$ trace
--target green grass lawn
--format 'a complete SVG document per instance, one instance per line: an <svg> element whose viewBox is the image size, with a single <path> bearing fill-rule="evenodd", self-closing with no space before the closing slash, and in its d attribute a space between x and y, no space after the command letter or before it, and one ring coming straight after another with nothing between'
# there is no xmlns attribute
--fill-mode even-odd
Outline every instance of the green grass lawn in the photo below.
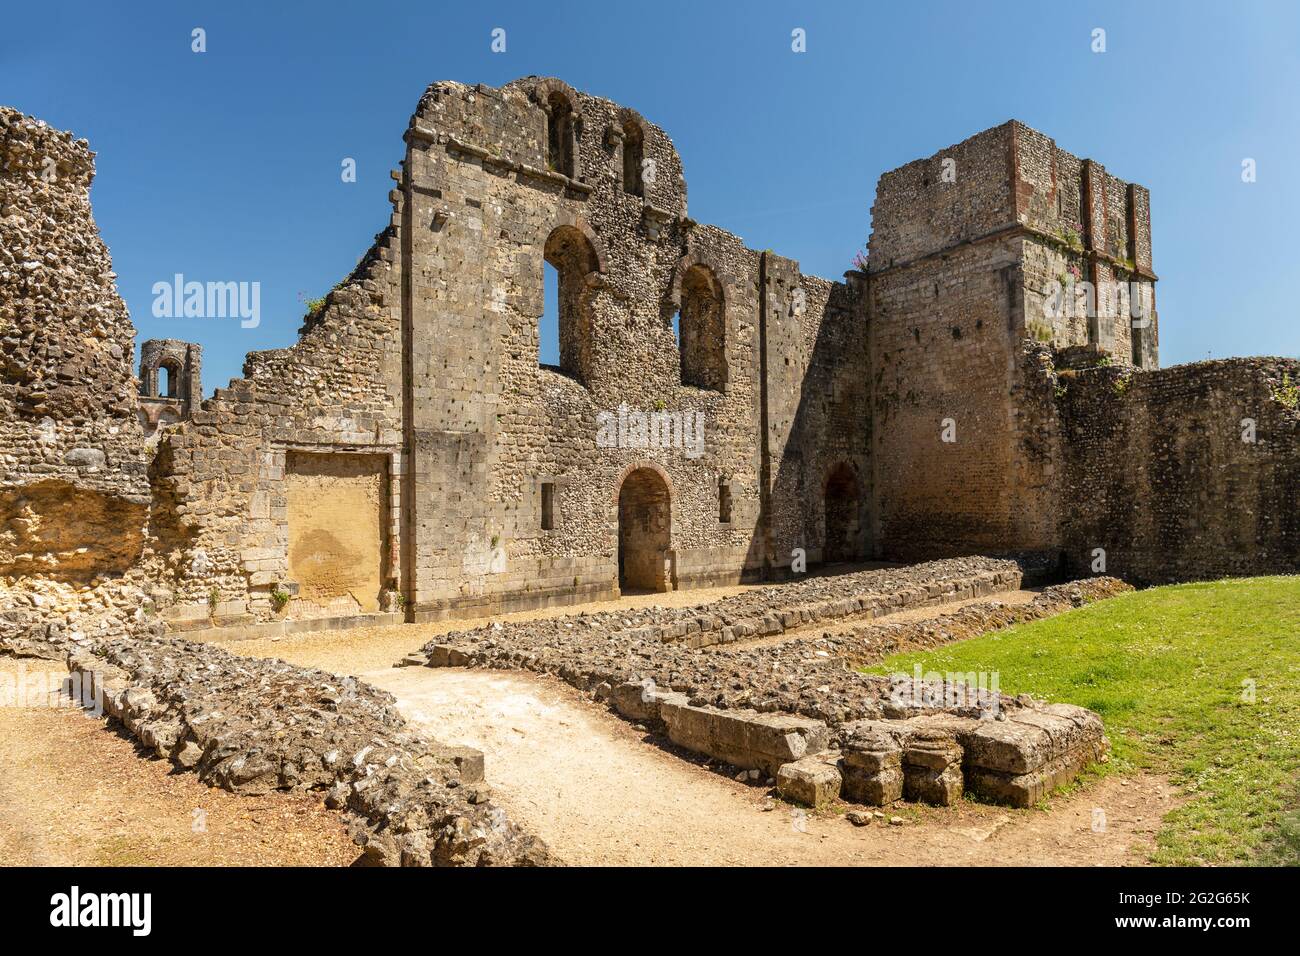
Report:
<svg viewBox="0 0 1300 956"><path fill-rule="evenodd" d="M1054 617L922 653L897 654L869 671L910 673L918 661L925 670L998 673L1001 690L1085 706L1101 714L1113 746L1111 763L1097 769L1100 773L1149 771L1167 774L1191 798L1165 819L1152 860L1163 864L1300 864L1300 576L1226 580L1157 588L1126 594Z"/></svg>

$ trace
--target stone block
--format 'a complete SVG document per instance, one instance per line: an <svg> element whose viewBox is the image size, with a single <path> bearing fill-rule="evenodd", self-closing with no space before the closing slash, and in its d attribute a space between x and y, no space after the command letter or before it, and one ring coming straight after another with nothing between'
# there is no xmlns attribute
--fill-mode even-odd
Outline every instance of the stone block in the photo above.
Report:
<svg viewBox="0 0 1300 956"><path fill-rule="evenodd" d="M482 782L485 778L485 760L483 752L467 746L448 746L439 751L439 755L453 763L459 772L462 783L469 784Z"/></svg>
<svg viewBox="0 0 1300 956"><path fill-rule="evenodd" d="M1096 714L1083 708L1062 704L1052 704L1020 709L1009 714L1005 720L981 720L971 731L961 734L961 742L966 751L966 760L971 765L1008 774L1025 774L1085 743L1102 738L1102 722Z"/></svg>
<svg viewBox="0 0 1300 956"><path fill-rule="evenodd" d="M853 802L873 806L886 806L902 798L904 777L901 766L885 766L875 770L869 770L862 767L844 763L841 768L842 776L842 794L844 798Z"/></svg>
<svg viewBox="0 0 1300 956"><path fill-rule="evenodd" d="M958 802L963 791L964 781L960 760L948 764L942 769L915 764L904 764L903 778L903 795L906 800L941 806L951 806Z"/></svg>
<svg viewBox="0 0 1300 956"><path fill-rule="evenodd" d="M781 766L776 775L776 785L778 792L788 799L815 808L821 808L838 799L841 793L842 777L838 766L839 754L832 752L825 752L811 755Z"/></svg>
<svg viewBox="0 0 1300 956"><path fill-rule="evenodd" d="M969 791L985 799L1021 808L1033 807L1056 788L1072 782L1087 765L1100 759L1109 751L1109 743L1103 736L1098 739L1087 741L1041 765L1033 771L1021 774L1007 773L980 767L968 766L966 770L966 786Z"/></svg>
<svg viewBox="0 0 1300 956"><path fill-rule="evenodd" d="M941 772L954 763L961 764L963 751L954 736L939 728L923 728L914 732L903 746L902 761L904 766L921 768Z"/></svg>
<svg viewBox="0 0 1300 956"><path fill-rule="evenodd" d="M617 712L629 720L640 721L659 721L661 717L661 706L666 701L682 704L686 704L688 700L686 695L655 686L652 682L631 682L617 685L613 688L610 696L611 702Z"/></svg>
<svg viewBox="0 0 1300 956"><path fill-rule="evenodd" d="M762 714L746 710L721 710L710 707L696 707L680 701L662 701L659 713L673 742L688 749L722 759L739 767L761 769L774 776L782 765L826 749L830 739L830 731L824 723L808 718L772 713Z"/></svg>

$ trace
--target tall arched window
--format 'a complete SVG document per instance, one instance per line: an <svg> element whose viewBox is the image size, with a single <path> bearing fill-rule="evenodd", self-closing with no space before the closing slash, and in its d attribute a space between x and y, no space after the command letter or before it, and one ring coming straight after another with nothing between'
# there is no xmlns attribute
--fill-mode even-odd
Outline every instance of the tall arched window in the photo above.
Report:
<svg viewBox="0 0 1300 956"><path fill-rule="evenodd" d="M583 383L587 382L590 370L592 324L590 311L589 276L599 271L599 259L591 243L579 228L565 225L555 229L547 239L544 249L545 262L554 267L557 283L556 304L559 345L559 370Z"/></svg>
<svg viewBox="0 0 1300 956"><path fill-rule="evenodd" d="M631 195L644 196L644 186L642 176L642 169L644 157L644 138L640 125L630 119L624 122L622 146L623 190Z"/></svg>
<svg viewBox="0 0 1300 956"><path fill-rule="evenodd" d="M548 165L554 171L570 177L574 177L574 142L573 109L568 97L556 90L548 97L546 109L548 124Z"/></svg>
<svg viewBox="0 0 1300 956"><path fill-rule="evenodd" d="M678 335L681 359L681 379L683 384L718 391L726 390L727 374L724 303L721 285L710 268L696 263L688 268L682 277Z"/></svg>

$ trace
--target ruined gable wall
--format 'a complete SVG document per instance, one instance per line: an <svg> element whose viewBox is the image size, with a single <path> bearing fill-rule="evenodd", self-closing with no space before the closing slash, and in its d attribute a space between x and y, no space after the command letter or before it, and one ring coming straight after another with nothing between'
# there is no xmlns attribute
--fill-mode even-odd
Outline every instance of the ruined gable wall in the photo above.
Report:
<svg viewBox="0 0 1300 956"><path fill-rule="evenodd" d="M657 173L642 197L623 191L621 150L610 131L623 126L630 113L606 100L579 94L552 80L527 79L497 90L442 82L430 88L415 117L408 160L414 387L429 398L413 405L418 500L438 503L415 517L412 539L417 617L610 593L616 579L617 491L626 471L645 462L661 469L672 487L672 540L679 584L737 575L748 559L757 513L756 460L756 255L724 232L685 221L685 191L680 161L663 130L643 121L645 155L655 161ZM583 285L583 303L590 325L586 382L537 364L545 244L554 229L567 226L581 233L594 247L599 268ZM683 385L671 318L680 298L680 273L696 260L711 267L726 302L728 381L723 392ZM704 412L704 454L693 459L679 449L597 447L597 413L617 413L621 405L641 411ZM576 174L569 178L547 168L545 117L540 104L556 89L570 98L575 112ZM735 480L733 522L719 527L718 481ZM555 528L541 528L541 483L556 485Z"/></svg>
<svg viewBox="0 0 1300 956"><path fill-rule="evenodd" d="M10 108L0 108L0 547L0 576L33 575L77 579L124 571L141 551L148 496L132 366L134 331L116 287L110 257L95 224L88 195L95 168L89 145Z"/></svg>
<svg viewBox="0 0 1300 956"><path fill-rule="evenodd" d="M323 306L307 319L297 343L286 349L249 353L242 378L215 392L190 419L165 432L150 471L154 494L149 562L156 581L155 600L174 629L243 623L276 615L271 593L282 583L291 583L285 457L294 451L329 451L379 456L387 462L389 502L400 497L401 449L401 353L399 280L395 268L396 231L391 228L380 235L351 275L329 293ZM384 531L382 581L385 589L398 574L397 531L390 507ZM305 600L292 602L286 614L310 616L339 611L338 602L320 608ZM373 606L382 596L368 593L356 599L357 610Z"/></svg>
<svg viewBox="0 0 1300 956"><path fill-rule="evenodd" d="M1300 381L1300 360L1277 358L1242 358L1196 363L1147 372L1106 366L1062 374L1061 423L1065 440L1064 537L1067 571L1082 576L1093 572L1094 548L1105 550L1105 572L1139 583L1162 583L1218 577L1300 571L1300 421L1294 384ZM1255 421L1254 442L1243 441L1243 418Z"/></svg>

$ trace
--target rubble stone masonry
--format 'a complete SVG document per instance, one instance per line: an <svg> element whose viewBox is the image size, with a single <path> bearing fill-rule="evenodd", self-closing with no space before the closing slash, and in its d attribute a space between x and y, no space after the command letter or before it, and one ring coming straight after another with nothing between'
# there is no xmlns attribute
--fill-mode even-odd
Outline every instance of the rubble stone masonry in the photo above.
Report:
<svg viewBox="0 0 1300 956"><path fill-rule="evenodd" d="M0 107L0 573L83 580L124 571L140 557L149 502L141 429L136 417L135 382L132 372L133 328L117 289L108 250L100 238L90 209L89 190L94 174L94 156L87 143L9 108Z"/></svg>

